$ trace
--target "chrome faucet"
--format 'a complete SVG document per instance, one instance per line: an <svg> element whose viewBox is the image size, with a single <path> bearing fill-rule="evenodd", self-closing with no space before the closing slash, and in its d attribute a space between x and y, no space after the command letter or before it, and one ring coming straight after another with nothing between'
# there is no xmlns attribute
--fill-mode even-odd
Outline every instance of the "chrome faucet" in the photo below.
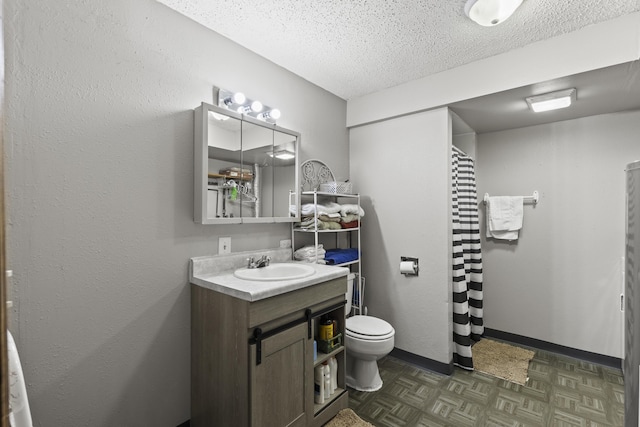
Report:
<svg viewBox="0 0 640 427"><path fill-rule="evenodd" d="M247 261L247 268L249 269L260 268L264 267L269 266L270 262L270 257L266 256L263 255L259 260L255 261L253 257L248 258Z"/></svg>

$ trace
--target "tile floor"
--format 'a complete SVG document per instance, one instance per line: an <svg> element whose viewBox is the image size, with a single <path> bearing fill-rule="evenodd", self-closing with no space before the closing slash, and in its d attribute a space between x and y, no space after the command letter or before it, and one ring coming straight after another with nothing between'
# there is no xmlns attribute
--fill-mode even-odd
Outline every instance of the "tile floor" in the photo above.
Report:
<svg viewBox="0 0 640 427"><path fill-rule="evenodd" d="M360 417L376 426L418 426L422 427L449 426L498 426L502 427L547 426L569 427L624 426L624 384L621 370L591 363L545 351L537 350L529 366L529 379L524 387L480 372L470 372L457 368L451 376L436 373L415 366L389 355L378 362L384 384L381 390L370 394L349 389L349 405Z"/></svg>

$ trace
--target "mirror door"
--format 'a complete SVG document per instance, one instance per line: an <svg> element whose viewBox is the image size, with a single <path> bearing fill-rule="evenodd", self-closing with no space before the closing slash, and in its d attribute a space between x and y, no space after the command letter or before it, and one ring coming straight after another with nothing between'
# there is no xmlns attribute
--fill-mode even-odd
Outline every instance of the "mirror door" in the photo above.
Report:
<svg viewBox="0 0 640 427"><path fill-rule="evenodd" d="M242 140L243 168L252 173L252 180L243 182L242 214L243 222L265 222L264 218L273 218L273 196L274 192L273 181L273 129L267 128L254 123L245 118L242 123Z"/></svg>

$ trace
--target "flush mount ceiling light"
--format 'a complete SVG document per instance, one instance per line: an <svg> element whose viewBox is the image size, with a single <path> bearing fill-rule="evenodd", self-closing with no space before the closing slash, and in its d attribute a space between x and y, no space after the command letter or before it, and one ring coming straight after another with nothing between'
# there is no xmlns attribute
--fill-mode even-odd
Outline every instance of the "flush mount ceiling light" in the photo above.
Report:
<svg viewBox="0 0 640 427"><path fill-rule="evenodd" d="M247 116L250 116L269 123L275 124L277 119L281 117L280 109L268 107L257 100L248 99L242 92L234 92L219 88L214 86L214 99L219 107L225 108ZM223 119L216 117L219 121Z"/></svg>
<svg viewBox="0 0 640 427"><path fill-rule="evenodd" d="M280 150L282 151L277 151L273 153L269 153L269 156L284 160L292 159L295 158L295 154L293 152L286 150Z"/></svg>
<svg viewBox="0 0 640 427"><path fill-rule="evenodd" d="M525 98L528 105L535 112L542 112L569 107L576 100L577 92L575 88L572 88L563 90L529 97Z"/></svg>
<svg viewBox="0 0 640 427"><path fill-rule="evenodd" d="M468 0L465 6L465 12L468 17L480 25L485 26L495 26L509 18L521 4L523 0Z"/></svg>

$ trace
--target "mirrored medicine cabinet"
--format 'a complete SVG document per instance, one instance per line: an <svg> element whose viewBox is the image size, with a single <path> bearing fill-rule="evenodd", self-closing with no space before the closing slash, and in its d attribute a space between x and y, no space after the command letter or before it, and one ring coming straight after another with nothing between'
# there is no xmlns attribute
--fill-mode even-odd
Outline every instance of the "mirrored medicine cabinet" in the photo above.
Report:
<svg viewBox="0 0 640 427"><path fill-rule="evenodd" d="M226 224L292 222L300 219L290 214L290 205L299 206L298 177L298 159L300 134L267 122L203 102L195 111L194 154L195 165L194 172L194 222L205 224Z"/></svg>

